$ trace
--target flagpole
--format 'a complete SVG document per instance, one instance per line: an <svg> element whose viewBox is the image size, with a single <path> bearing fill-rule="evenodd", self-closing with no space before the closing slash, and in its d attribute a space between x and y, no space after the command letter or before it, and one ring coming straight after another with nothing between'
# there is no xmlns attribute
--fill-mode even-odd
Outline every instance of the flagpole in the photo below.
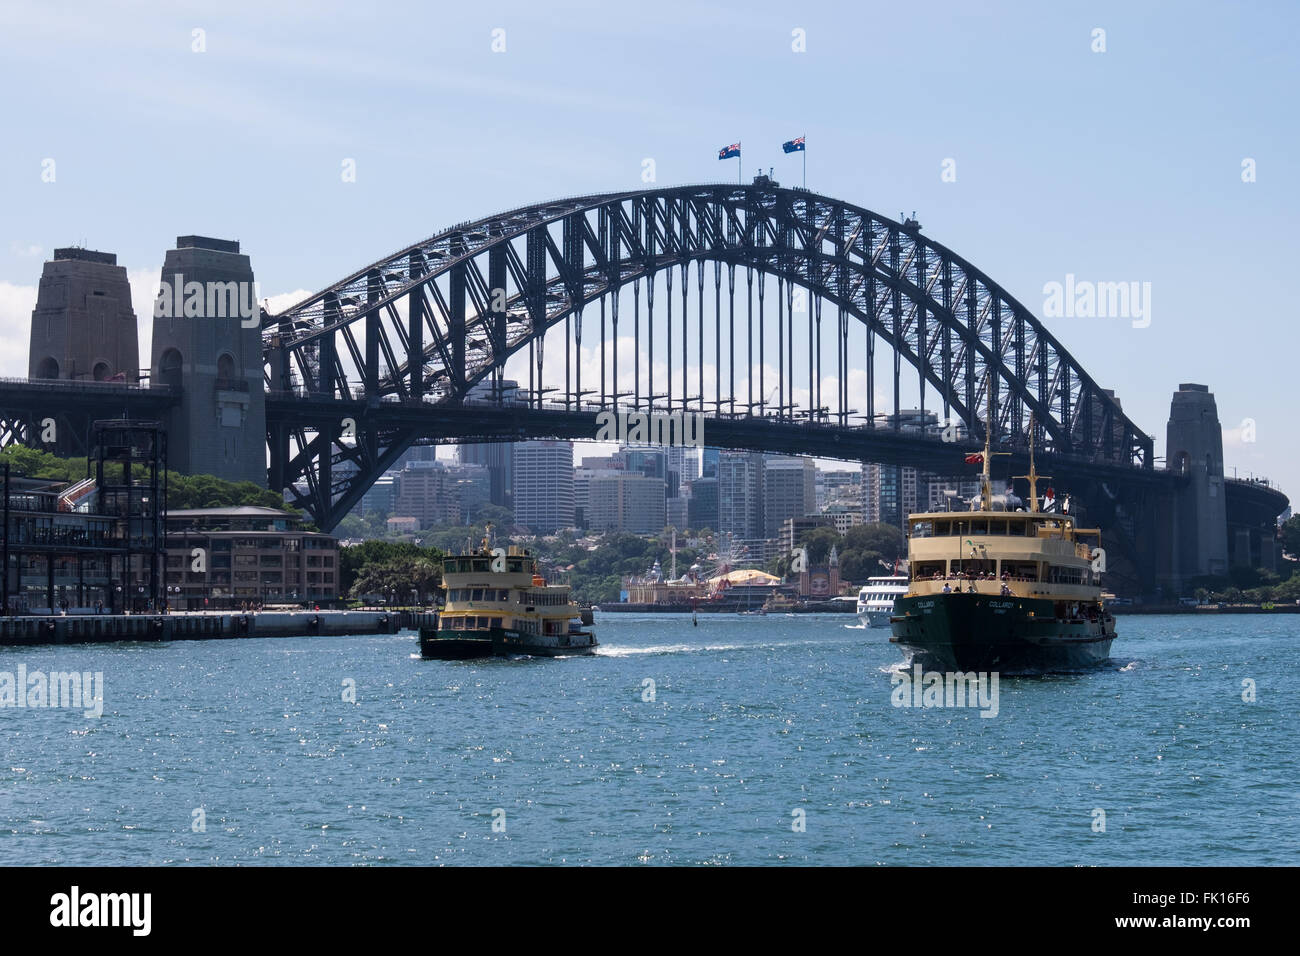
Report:
<svg viewBox="0 0 1300 956"><path fill-rule="evenodd" d="M805 133L803 148L801 151L803 155L802 159L803 161L803 186L806 190L806 135Z"/></svg>

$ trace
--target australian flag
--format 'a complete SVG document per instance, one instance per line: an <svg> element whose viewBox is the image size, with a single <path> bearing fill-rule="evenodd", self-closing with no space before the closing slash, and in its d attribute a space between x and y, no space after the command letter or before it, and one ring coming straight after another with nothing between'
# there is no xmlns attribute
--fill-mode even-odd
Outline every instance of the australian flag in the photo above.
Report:
<svg viewBox="0 0 1300 956"><path fill-rule="evenodd" d="M740 156L741 145L740 142L724 147L719 150L718 160L723 160Z"/></svg>
<svg viewBox="0 0 1300 956"><path fill-rule="evenodd" d="M787 154L798 151L805 151L805 138L802 136L787 142L783 143L783 151Z"/></svg>

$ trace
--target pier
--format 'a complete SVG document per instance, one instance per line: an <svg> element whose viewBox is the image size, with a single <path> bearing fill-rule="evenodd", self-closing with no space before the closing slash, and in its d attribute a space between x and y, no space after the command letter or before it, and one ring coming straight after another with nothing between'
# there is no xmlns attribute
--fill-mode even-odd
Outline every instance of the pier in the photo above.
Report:
<svg viewBox="0 0 1300 956"><path fill-rule="evenodd" d="M159 642L189 640L390 634L412 624L405 621L410 615L395 611L297 611L224 612L114 615L79 614L18 616L0 619L0 646L24 646L121 642Z"/></svg>

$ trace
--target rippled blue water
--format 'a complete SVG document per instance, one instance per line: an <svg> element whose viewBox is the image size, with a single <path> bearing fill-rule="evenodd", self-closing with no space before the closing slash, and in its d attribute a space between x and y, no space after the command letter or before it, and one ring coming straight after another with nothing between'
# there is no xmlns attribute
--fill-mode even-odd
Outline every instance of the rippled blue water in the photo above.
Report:
<svg viewBox="0 0 1300 956"><path fill-rule="evenodd" d="M106 713L98 720L70 710L0 710L0 860L7 864L499 863L1134 864L1267 864L1300 862L1297 738L1300 709L1294 669L1300 617L1123 617L1111 664L1095 673L1000 680L998 717L982 719L976 709L904 709L891 704L891 677L901 662L885 631L846 626L845 616L735 617L596 616L602 654L593 658L437 662L418 660L414 635L0 649L0 669L103 671ZM1257 682L1257 702L1241 700L1246 678ZM1106 832L1094 832L1095 809L1105 810ZM355 681L357 703L342 700L348 680ZM205 814L206 831L194 832L195 809Z"/></svg>

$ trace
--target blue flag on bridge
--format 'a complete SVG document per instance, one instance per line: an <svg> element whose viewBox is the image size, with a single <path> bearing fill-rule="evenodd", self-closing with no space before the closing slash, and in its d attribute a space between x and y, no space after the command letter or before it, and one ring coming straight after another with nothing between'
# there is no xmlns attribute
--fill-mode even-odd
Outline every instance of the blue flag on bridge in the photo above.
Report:
<svg viewBox="0 0 1300 956"><path fill-rule="evenodd" d="M782 144L783 151L787 154L798 151L805 151L805 137L802 136Z"/></svg>
<svg viewBox="0 0 1300 956"><path fill-rule="evenodd" d="M740 156L741 145L740 142L724 147L719 150L718 160L723 160Z"/></svg>

